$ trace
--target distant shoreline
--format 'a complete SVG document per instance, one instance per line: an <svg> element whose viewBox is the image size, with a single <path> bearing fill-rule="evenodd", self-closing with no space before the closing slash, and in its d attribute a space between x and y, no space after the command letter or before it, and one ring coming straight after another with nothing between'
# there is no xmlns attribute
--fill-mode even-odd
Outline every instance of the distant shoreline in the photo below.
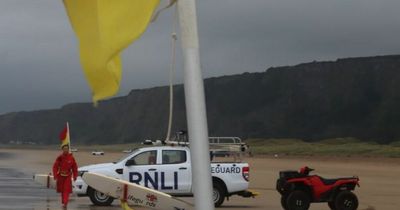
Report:
<svg viewBox="0 0 400 210"><path fill-rule="evenodd" d="M332 153L326 154L297 154L294 152L288 154L282 153L256 153L251 157L247 154L243 155L244 159L248 158L263 159L291 159L296 160L300 159L305 160L311 160L315 159L323 161L344 161L348 160L355 161L366 161L379 162L384 161L398 163L400 164L400 156L394 156L375 154L333 154ZM42 151L50 151L57 152L60 150L56 147L52 147L0 147L0 159L9 159L15 156L12 151ZM78 154L83 153L90 153L95 150L100 151L98 150L105 151L106 155L111 153L115 154L119 154L123 155L123 147L119 150L114 147L110 149L99 149L98 147L94 147L90 150L90 146L86 146L83 148L77 147L79 152L73 152ZM225 157L228 159L233 157Z"/></svg>

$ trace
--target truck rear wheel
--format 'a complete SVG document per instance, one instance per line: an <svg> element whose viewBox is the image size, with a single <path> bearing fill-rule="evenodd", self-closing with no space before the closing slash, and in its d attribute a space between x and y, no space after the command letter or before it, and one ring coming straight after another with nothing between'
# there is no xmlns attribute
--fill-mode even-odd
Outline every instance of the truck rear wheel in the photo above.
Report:
<svg viewBox="0 0 400 210"><path fill-rule="evenodd" d="M109 206L113 202L114 198L109 196L94 189L90 187L88 189L88 194L91 201L94 205L101 206Z"/></svg>
<svg viewBox="0 0 400 210"><path fill-rule="evenodd" d="M221 206L224 201L226 195L225 191L223 187L220 183L216 182L214 182L213 185L213 199L215 207L217 207Z"/></svg>

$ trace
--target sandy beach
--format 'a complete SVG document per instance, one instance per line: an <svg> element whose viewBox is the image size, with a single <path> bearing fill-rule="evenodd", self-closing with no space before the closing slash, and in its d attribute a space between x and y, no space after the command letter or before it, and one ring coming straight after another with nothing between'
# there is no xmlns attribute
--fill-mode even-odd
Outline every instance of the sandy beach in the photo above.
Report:
<svg viewBox="0 0 400 210"><path fill-rule="evenodd" d="M297 169L302 166L307 165L316 169L316 173L326 178L343 177L356 175L360 176L360 187L355 190L360 202L359 210L397 210L400 205L400 181L398 177L400 173L400 159L380 158L349 158L305 157L298 158L292 157L277 158L271 157L250 157L243 159L250 164L250 188L262 194L255 198L244 198L236 196L232 196L229 201L225 201L221 209L239 209L260 210L264 209L277 210L282 209L280 205L280 196L275 189L275 184L279 170ZM58 195L52 190L44 189L32 181L32 175L36 173L49 173L54 159L60 152L55 150L9 149L0 149L0 209L61 209ZM74 154L79 166L96 163L113 162L125 153L108 152L103 156L93 156L87 151L80 151ZM120 209L118 200L114 202L112 207L94 207L88 197L77 197L72 195L68 209ZM311 204L311 210L329 210L328 205L322 204ZM191 197L184 200L193 201ZM144 209L138 207L134 209Z"/></svg>

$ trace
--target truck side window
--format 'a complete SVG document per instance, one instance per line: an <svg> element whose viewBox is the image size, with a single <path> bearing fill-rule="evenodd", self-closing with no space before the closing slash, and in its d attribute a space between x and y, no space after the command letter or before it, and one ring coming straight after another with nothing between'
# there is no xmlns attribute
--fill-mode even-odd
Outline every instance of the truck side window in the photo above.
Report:
<svg viewBox="0 0 400 210"><path fill-rule="evenodd" d="M180 150L163 150L162 153L162 164L177 164L186 162L186 151Z"/></svg>
<svg viewBox="0 0 400 210"><path fill-rule="evenodd" d="M155 150L151 151L147 151L139 154L132 158L135 161L136 165L152 165L156 164L157 156L157 151Z"/></svg>

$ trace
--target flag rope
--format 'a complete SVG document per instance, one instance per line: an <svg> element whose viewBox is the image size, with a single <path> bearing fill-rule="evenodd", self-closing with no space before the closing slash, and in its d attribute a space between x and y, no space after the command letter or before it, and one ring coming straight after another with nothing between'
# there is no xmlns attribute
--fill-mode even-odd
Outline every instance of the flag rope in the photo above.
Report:
<svg viewBox="0 0 400 210"><path fill-rule="evenodd" d="M170 2L164 7L160 9L155 13L151 19L151 22L155 22L157 19L160 13L164 11L166 9L167 9L172 6L178 1L176 0L170 0Z"/></svg>
<svg viewBox="0 0 400 210"><path fill-rule="evenodd" d="M169 115L167 133L165 140L165 141L169 141L170 139L172 125L173 115L173 98L174 100L173 93L173 81L176 70L176 45L177 39L176 26L178 21L177 4L175 4L174 12L173 17L173 23L171 37L171 63L169 77L169 90L170 94L169 103ZM174 4L174 1L170 1L173 2Z"/></svg>

